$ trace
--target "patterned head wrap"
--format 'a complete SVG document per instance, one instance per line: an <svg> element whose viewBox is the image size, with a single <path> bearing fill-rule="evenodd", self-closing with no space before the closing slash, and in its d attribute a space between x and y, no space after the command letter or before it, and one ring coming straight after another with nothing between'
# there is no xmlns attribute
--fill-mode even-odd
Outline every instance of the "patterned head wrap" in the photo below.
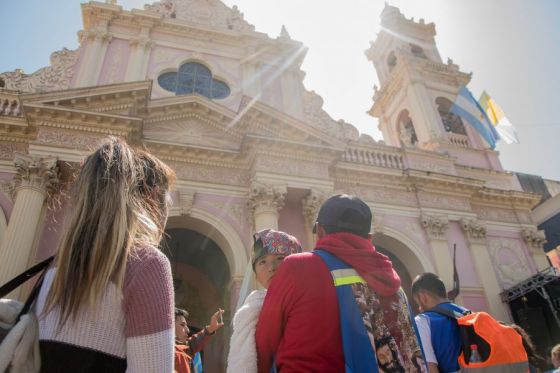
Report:
<svg viewBox="0 0 560 373"><path fill-rule="evenodd" d="M269 254L279 254L288 255L302 252L301 244L297 238L284 232L270 229L264 229L254 234L254 239L252 263L253 271L255 266L256 261L263 256Z"/></svg>

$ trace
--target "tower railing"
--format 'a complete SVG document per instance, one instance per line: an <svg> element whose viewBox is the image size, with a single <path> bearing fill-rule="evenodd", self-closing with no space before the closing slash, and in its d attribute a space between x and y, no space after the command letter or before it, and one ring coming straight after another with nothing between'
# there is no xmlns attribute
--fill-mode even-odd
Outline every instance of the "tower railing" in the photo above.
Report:
<svg viewBox="0 0 560 373"><path fill-rule="evenodd" d="M466 148L470 148L470 142L468 136L460 134L451 133L447 133L450 142L454 145L460 147Z"/></svg>

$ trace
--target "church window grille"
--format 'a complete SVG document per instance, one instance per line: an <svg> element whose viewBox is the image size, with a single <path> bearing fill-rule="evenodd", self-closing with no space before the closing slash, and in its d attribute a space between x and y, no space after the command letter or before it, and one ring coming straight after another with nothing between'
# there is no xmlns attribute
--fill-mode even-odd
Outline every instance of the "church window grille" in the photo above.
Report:
<svg viewBox="0 0 560 373"><path fill-rule="evenodd" d="M225 83L213 78L210 70L205 66L201 64L193 62L182 64L177 72L169 72L161 74L158 78L159 85L164 89L179 95L198 94L211 99L222 99L230 95L230 87Z"/></svg>
<svg viewBox="0 0 560 373"><path fill-rule="evenodd" d="M436 98L436 103L438 107L438 111L443 124L445 131L453 133L463 135L467 135L465 127L461 118L455 114L450 111L452 105L453 105L451 101L442 97Z"/></svg>

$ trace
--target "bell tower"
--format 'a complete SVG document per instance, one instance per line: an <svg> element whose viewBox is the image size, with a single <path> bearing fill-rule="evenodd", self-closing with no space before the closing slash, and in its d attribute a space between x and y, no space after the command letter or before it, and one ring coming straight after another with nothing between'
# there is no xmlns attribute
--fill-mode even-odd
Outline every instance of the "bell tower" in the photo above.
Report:
<svg viewBox="0 0 560 373"><path fill-rule="evenodd" d="M374 86L373 105L368 113L379 120L379 127L387 144L399 147L413 147L425 150L446 152L457 158L457 162L474 166L493 169L500 168L496 152L491 151L476 131L461 118L449 112L460 88L471 80L471 75L460 71L458 66L450 59L444 64L435 43L435 25L421 19L417 22L413 19L408 19L395 7L386 4L381 14L381 31L366 53L367 58L372 62L377 73L381 87ZM478 155L479 161L474 162L467 159L466 153L476 153L479 149Z"/></svg>

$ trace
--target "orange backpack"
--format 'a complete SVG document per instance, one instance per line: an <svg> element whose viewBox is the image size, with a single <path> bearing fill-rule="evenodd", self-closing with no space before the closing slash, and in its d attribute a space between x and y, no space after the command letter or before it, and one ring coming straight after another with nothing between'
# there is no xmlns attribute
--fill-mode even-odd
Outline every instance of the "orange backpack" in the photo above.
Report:
<svg viewBox="0 0 560 373"><path fill-rule="evenodd" d="M524 373L529 372L528 356L523 346L522 337L512 328L499 322L486 312L474 312L468 311L463 314L454 312L444 308L436 307L429 310L457 320L461 337L462 348L458 361L462 371L476 373L480 372L489 373ZM475 345L482 362L471 362L471 345Z"/></svg>

